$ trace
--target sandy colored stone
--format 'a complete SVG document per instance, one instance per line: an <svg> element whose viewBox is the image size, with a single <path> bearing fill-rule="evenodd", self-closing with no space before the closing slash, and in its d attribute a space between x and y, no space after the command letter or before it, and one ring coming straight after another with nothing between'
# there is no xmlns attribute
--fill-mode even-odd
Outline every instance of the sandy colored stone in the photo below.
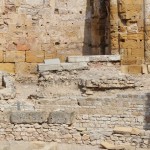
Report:
<svg viewBox="0 0 150 150"><path fill-rule="evenodd" d="M1 49L0 51L0 62L3 62L4 58L4 53Z"/></svg>
<svg viewBox="0 0 150 150"><path fill-rule="evenodd" d="M33 63L39 63L44 61L44 51L26 51L26 62Z"/></svg>
<svg viewBox="0 0 150 150"><path fill-rule="evenodd" d="M15 62L24 62L25 60L25 52L23 51L6 51L4 59L5 62L12 62L10 63Z"/></svg>
<svg viewBox="0 0 150 150"><path fill-rule="evenodd" d="M31 63L23 62L19 62L15 64L16 73L19 74L23 74L21 75L26 74L37 74L37 63Z"/></svg>
<svg viewBox="0 0 150 150"><path fill-rule="evenodd" d="M116 145L112 144L109 142L104 141L106 142L101 142L101 145L105 148L109 150L123 150L124 148L124 147L120 145Z"/></svg>
<svg viewBox="0 0 150 150"><path fill-rule="evenodd" d="M132 132L132 128L130 127L115 127L113 131L115 132L113 133L124 134L131 134Z"/></svg>
<svg viewBox="0 0 150 150"><path fill-rule="evenodd" d="M1 71L5 71L9 73L15 73L15 64L13 63L0 63L0 69Z"/></svg>
<svg viewBox="0 0 150 150"><path fill-rule="evenodd" d="M137 74L142 73L142 67L139 65L129 65L129 73L133 74Z"/></svg>

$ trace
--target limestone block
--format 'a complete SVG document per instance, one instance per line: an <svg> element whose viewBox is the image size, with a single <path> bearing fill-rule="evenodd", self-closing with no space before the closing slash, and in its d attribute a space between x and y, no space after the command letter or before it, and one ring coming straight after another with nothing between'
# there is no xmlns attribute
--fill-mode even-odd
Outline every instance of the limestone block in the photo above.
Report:
<svg viewBox="0 0 150 150"><path fill-rule="evenodd" d="M121 60L121 64L124 65L133 65L137 63L137 60L134 58L124 58Z"/></svg>
<svg viewBox="0 0 150 150"><path fill-rule="evenodd" d="M130 66L129 67L129 73L136 74L142 73L142 69L141 65L132 65Z"/></svg>
<svg viewBox="0 0 150 150"><path fill-rule="evenodd" d="M121 65L121 72L124 73L128 73L128 65Z"/></svg>
<svg viewBox="0 0 150 150"><path fill-rule="evenodd" d="M60 110L61 111L55 111L50 113L48 120L48 123L51 124L68 124L68 125L72 124L75 116L75 113L73 112L68 112Z"/></svg>
<svg viewBox="0 0 150 150"><path fill-rule="evenodd" d="M78 63L62 63L60 64L62 68L62 70L78 70L87 69L88 67L87 63L85 62L82 62Z"/></svg>
<svg viewBox="0 0 150 150"><path fill-rule="evenodd" d="M15 73L15 67L14 63L0 63L0 69L1 71L5 71L9 73Z"/></svg>
<svg viewBox="0 0 150 150"><path fill-rule="evenodd" d="M45 59L44 62L46 64L53 64L51 65L56 64L60 64L60 62L59 58L54 58L56 59Z"/></svg>
<svg viewBox="0 0 150 150"><path fill-rule="evenodd" d="M53 71L58 70L62 70L61 66L59 65L61 64L55 64L51 65L47 64L38 64L38 71L42 72L47 71Z"/></svg>
<svg viewBox="0 0 150 150"><path fill-rule="evenodd" d="M150 65L148 65L148 71L150 74Z"/></svg>
<svg viewBox="0 0 150 150"><path fill-rule="evenodd" d="M113 133L124 134L131 134L132 132L132 127L115 127L113 131L115 132Z"/></svg>
<svg viewBox="0 0 150 150"><path fill-rule="evenodd" d="M109 150L123 150L125 148L123 146L119 145L118 146L110 143L110 142L103 141L105 142L101 142L101 145L105 148Z"/></svg>
<svg viewBox="0 0 150 150"><path fill-rule="evenodd" d="M39 5L43 5L44 4L44 0L31 0L33 1L29 0L26 0L26 3L29 5L34 6Z"/></svg>
<svg viewBox="0 0 150 150"><path fill-rule="evenodd" d="M121 57L120 59L120 55L92 55L90 56L69 56L68 58L68 62L72 63L83 62L97 62L95 61L100 62L105 62L109 61L114 62L112 61L116 62L114 61L120 61Z"/></svg>
<svg viewBox="0 0 150 150"><path fill-rule="evenodd" d="M15 70L16 74L23 74L21 75L26 74L37 74L37 63L33 63L21 62L17 62L19 63L15 63Z"/></svg>
<svg viewBox="0 0 150 150"><path fill-rule="evenodd" d="M3 62L4 56L4 54L2 50L0 50L0 62Z"/></svg>
<svg viewBox="0 0 150 150"><path fill-rule="evenodd" d="M142 67L142 73L144 74L148 74L148 66L143 64Z"/></svg>
<svg viewBox="0 0 150 150"><path fill-rule="evenodd" d="M0 112L0 123L9 123L10 121L10 114L12 113L8 112Z"/></svg>
<svg viewBox="0 0 150 150"><path fill-rule="evenodd" d="M48 117L46 112L32 111L15 111L17 112L12 112L11 114L10 121L11 119L11 123L20 124L25 124L40 123L47 122L47 119Z"/></svg>
<svg viewBox="0 0 150 150"><path fill-rule="evenodd" d="M35 63L39 63L44 61L44 51L26 51L26 62Z"/></svg>
<svg viewBox="0 0 150 150"><path fill-rule="evenodd" d="M30 46L27 44L17 44L17 50L22 51L26 51L30 49Z"/></svg>
<svg viewBox="0 0 150 150"><path fill-rule="evenodd" d="M89 62L90 61L90 57L88 56L69 56L68 58L68 62L72 63L83 62Z"/></svg>
<svg viewBox="0 0 150 150"><path fill-rule="evenodd" d="M6 51L5 57L4 58L4 62L24 62L25 60L25 52L23 51Z"/></svg>

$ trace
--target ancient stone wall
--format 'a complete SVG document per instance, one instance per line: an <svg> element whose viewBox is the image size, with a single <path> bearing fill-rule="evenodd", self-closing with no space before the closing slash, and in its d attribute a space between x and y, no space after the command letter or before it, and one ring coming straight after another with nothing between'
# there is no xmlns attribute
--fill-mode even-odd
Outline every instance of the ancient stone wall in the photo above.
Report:
<svg viewBox="0 0 150 150"><path fill-rule="evenodd" d="M13 73L37 73L37 63L41 63L45 59L56 58L56 57L61 59L61 61L66 61L66 57L72 55L82 55L121 54L122 58L122 71L132 73L141 73L142 69L142 65L144 62L144 45L145 47L145 58L148 65L150 55L149 52L149 0L139 0L135 1L131 0L90 0L85 1L77 0L76 1L70 0L31 0L33 1L25 0L0 0L0 69L6 71ZM144 15L146 19L144 23ZM146 31L144 34L144 27Z"/></svg>
<svg viewBox="0 0 150 150"><path fill-rule="evenodd" d="M132 146L131 150L136 147L147 148L149 145L149 140L150 134L149 130L150 124L150 120L149 116L144 116L150 111L146 110L150 105L149 100L149 95L145 93L146 94L119 94L114 98L110 97L106 97L94 99L87 98L74 100L69 99L65 101L66 100L60 100L56 102L45 101L41 101L40 100L41 104L37 103L35 106L35 110L26 111L22 111L22 106L20 111L16 111L14 106L12 113L9 109L13 108L9 108L0 114L0 140L13 141L18 141L22 140L27 141L39 141L65 143L75 144L96 145L100 146L103 141L109 141L116 144L115 146L119 145ZM29 106L25 107L28 108Z"/></svg>
<svg viewBox="0 0 150 150"><path fill-rule="evenodd" d="M118 6L119 8L119 15L120 19L119 24L119 38L120 52L122 56L122 64L124 68L127 72L132 73L136 73L141 72L141 64L144 63L144 20L143 15L144 17L143 11L144 13L143 6L143 0L139 0L135 1L131 0L119 0Z"/></svg>
<svg viewBox="0 0 150 150"><path fill-rule="evenodd" d="M149 0L145 0L145 59L147 64L150 64L150 1Z"/></svg>
<svg viewBox="0 0 150 150"><path fill-rule="evenodd" d="M36 73L36 64L43 62L44 59L53 58L59 57L63 62L66 60L66 56L73 55L101 54L104 54L105 44L105 38L106 10L103 3L98 0L94 1L70 0L31 0L1 0L0 3L0 69L3 70L14 73L14 72L19 73L23 72L30 73Z"/></svg>

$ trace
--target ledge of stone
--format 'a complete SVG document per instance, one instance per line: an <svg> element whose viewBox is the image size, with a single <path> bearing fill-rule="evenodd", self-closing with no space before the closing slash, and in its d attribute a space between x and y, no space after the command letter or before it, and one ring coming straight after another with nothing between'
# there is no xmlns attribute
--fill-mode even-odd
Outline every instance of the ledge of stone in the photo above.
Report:
<svg viewBox="0 0 150 150"><path fill-rule="evenodd" d="M68 62L72 63L83 62L117 62L121 60L120 55L92 55L90 56L69 56L68 58Z"/></svg>
<svg viewBox="0 0 150 150"><path fill-rule="evenodd" d="M39 72L50 71L61 71L65 70L69 71L74 70L81 70L88 69L88 66L86 62L80 62L78 63L65 63L51 64L38 64L38 68Z"/></svg>

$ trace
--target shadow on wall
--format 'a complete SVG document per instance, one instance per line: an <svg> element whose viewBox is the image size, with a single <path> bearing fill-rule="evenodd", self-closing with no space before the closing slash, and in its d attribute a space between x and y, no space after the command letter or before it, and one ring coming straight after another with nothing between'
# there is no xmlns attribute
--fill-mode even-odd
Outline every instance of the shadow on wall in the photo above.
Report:
<svg viewBox="0 0 150 150"><path fill-rule="evenodd" d="M109 26L108 7L108 3L105 2L108 0L87 0L86 17L85 21L84 38L83 55L102 55L109 54Z"/></svg>
<svg viewBox="0 0 150 150"><path fill-rule="evenodd" d="M147 99L145 105L145 125L144 129L146 130L150 130L150 93L147 94ZM149 136L148 145L149 147L147 148L150 148L150 138Z"/></svg>

